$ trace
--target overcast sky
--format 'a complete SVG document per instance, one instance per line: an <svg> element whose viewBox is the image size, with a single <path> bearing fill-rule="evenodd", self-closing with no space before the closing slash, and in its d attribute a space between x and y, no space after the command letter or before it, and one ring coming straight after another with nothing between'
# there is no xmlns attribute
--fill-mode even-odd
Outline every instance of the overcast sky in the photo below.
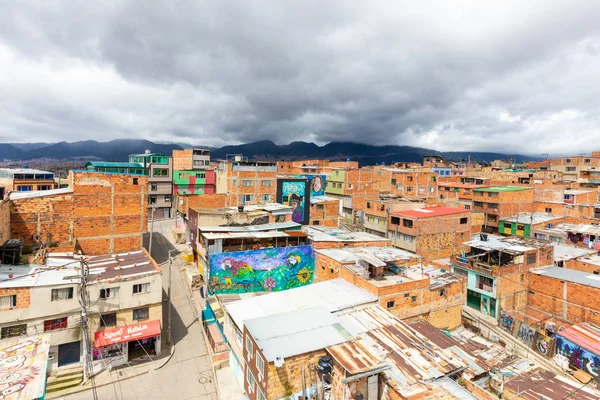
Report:
<svg viewBox="0 0 600 400"><path fill-rule="evenodd" d="M281 145L297 140L318 142L343 141L420 146L438 150L490 150L511 153L577 153L600 149L600 1L407 1L242 1L238 0L200 1L16 1L3 2L0 14L0 142L73 141L88 139L144 138L155 141L174 141L217 146L269 139Z"/></svg>

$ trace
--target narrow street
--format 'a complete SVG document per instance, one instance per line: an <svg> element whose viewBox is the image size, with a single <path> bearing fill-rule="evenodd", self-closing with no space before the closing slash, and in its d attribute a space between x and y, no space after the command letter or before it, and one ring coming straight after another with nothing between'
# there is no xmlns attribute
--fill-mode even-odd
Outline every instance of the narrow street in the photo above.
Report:
<svg viewBox="0 0 600 400"><path fill-rule="evenodd" d="M180 272L181 259L174 250L172 277L172 292L173 300L172 321L173 341L176 348L171 359L162 368L132 378L119 381L119 370L115 369L110 373L113 380L111 384L97 388L98 398L123 400L134 399L146 400L153 399L191 399L214 400L218 399L216 382L203 335L201 324L198 320L188 295L185 279ZM171 227L174 220L165 220L154 223L154 230L152 254L156 261L163 269L163 299L167 298L169 269L168 256L169 250L177 248L184 250L185 246L172 243ZM163 310L163 354L169 355L169 348L165 345L168 301L164 301ZM72 400L94 399L91 390L63 397ZM164 363L164 358L156 364Z"/></svg>

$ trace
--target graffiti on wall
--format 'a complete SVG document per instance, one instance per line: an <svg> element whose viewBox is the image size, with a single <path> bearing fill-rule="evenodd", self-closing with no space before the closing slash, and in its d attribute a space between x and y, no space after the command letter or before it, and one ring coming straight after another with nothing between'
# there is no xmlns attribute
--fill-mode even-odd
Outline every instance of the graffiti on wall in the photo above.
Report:
<svg viewBox="0 0 600 400"><path fill-rule="evenodd" d="M502 310L501 317L501 321L500 319L501 327L502 329L509 333L512 331L513 323L513 317L511 316L507 313L503 311Z"/></svg>
<svg viewBox="0 0 600 400"><path fill-rule="evenodd" d="M534 343L534 349L540 354L544 356L549 357L552 353L554 343L553 339L539 332L537 332L535 336Z"/></svg>
<svg viewBox="0 0 600 400"><path fill-rule="evenodd" d="M3 341L0 345L0 400L8 400L26 398L39 398L43 396L45 387L46 368L49 346L47 337L34 337L15 340Z"/></svg>
<svg viewBox="0 0 600 400"><path fill-rule="evenodd" d="M292 208L292 221L303 224L309 224L310 200L310 181L306 179L286 179L284 180L278 180L278 189L277 196L278 202L288 205Z"/></svg>
<svg viewBox="0 0 600 400"><path fill-rule="evenodd" d="M566 339L558 334L556 337L556 352L566 357L569 361L570 366L579 369L581 369L593 376L594 379L598 380L600 373L600 356L589 351Z"/></svg>
<svg viewBox="0 0 600 400"><path fill-rule="evenodd" d="M211 291L215 293L237 293L275 291L281 291L310 284L313 280L314 270L314 259L312 246L295 246L289 247L214 254L210 258L210 279L209 283Z"/></svg>
<svg viewBox="0 0 600 400"><path fill-rule="evenodd" d="M534 343L535 330L528 325L522 322L516 331L516 335L517 339L521 340L521 341L529 346L530 346Z"/></svg>

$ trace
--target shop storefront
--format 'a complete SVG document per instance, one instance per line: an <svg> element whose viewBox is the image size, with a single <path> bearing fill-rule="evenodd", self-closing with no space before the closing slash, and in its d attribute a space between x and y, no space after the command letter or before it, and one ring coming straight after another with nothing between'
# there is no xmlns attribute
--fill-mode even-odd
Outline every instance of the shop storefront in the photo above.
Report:
<svg viewBox="0 0 600 400"><path fill-rule="evenodd" d="M119 366L144 357L151 357L160 355L161 335L160 320L147 321L148 322L112 328L101 331L95 332L93 358L95 363L100 367Z"/></svg>

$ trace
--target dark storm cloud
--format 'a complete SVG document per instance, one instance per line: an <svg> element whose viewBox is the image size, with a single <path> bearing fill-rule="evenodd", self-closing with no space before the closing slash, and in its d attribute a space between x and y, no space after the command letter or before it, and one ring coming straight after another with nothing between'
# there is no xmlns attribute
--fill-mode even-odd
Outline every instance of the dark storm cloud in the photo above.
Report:
<svg viewBox="0 0 600 400"><path fill-rule="evenodd" d="M442 150L499 150L536 153L540 152L589 151L589 136L598 138L597 75L600 65L600 3L595 1L482 3L474 0L428 5L413 2L259 1L249 3L230 0L217 2L177 1L162 3L150 1L66 2L10 2L0 15L0 135L5 138L51 141L135 137L219 145L265 139L285 143L295 140L329 141L346 140L372 143L417 145Z"/></svg>

